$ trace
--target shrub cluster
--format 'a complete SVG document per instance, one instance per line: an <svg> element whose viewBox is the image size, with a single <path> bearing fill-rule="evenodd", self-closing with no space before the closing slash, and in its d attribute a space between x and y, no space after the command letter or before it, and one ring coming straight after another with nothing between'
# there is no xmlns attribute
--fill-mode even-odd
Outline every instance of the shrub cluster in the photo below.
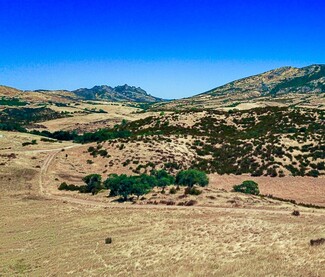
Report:
<svg viewBox="0 0 325 277"><path fill-rule="evenodd" d="M23 141L22 146L32 145L36 145L37 144L37 140L33 140L30 142L24 142Z"/></svg>
<svg viewBox="0 0 325 277"><path fill-rule="evenodd" d="M150 175L144 174L133 176L128 176L125 174L120 175L112 174L102 183L102 177L98 174L91 174L82 178L86 185L82 186L69 185L65 182L60 185L58 190L67 190L78 191L82 193L89 193L96 194L103 189L110 189L109 196L120 196L123 201L127 201L130 195L134 195L139 197L150 192L154 187L158 187L162 189L161 192L165 194L165 188L176 183L179 186L187 186L187 193L195 195L198 195L202 192L192 187L195 185L204 186L208 185L208 179L205 173L197 170L189 170L181 171L177 174L176 178L170 174L164 170L152 170ZM169 189L171 194L176 193L177 189L173 188Z"/></svg>

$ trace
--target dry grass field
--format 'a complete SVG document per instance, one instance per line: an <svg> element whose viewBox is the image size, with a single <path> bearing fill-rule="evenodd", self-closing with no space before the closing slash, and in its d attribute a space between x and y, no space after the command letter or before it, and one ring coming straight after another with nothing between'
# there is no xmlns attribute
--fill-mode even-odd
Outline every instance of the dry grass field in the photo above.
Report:
<svg viewBox="0 0 325 277"><path fill-rule="evenodd" d="M298 203L310 203L321 206L325 206L325 179L323 176L318 178L293 176L287 176L280 178L272 178L263 176L259 177L254 177L242 175L225 175L209 174L211 187L222 189L231 190L234 185L240 184L245 180L252 180L258 183L261 193L265 195L271 195L285 199L290 199L294 200Z"/></svg>
<svg viewBox="0 0 325 277"><path fill-rule="evenodd" d="M191 108L205 108L228 110L235 108L239 110L246 110L259 107L272 107L274 106L283 107L291 105L298 107L303 107L323 109L325 108L325 101L322 95L313 94L309 95L297 94L296 93L281 95L275 98L269 96L259 97L259 93L254 94L245 94L237 95L225 94L215 95L203 94L195 97L182 99L166 103L159 103L154 106L172 110L178 109L181 110L187 110Z"/></svg>
<svg viewBox="0 0 325 277"><path fill-rule="evenodd" d="M109 102L102 102L99 101L95 102L84 102L72 103L66 107L58 107L54 105L50 105L49 108L58 112L70 112L71 117L60 118L58 119L46 121L39 123L40 128L52 132L62 130L77 130L80 132L84 132L95 131L101 128L112 128L115 124L120 124L122 120L132 121L137 120L142 118L159 114L160 113L155 112L139 113L140 109L135 107L129 106L125 104ZM92 109L96 109L96 111L102 110L103 112L91 112Z"/></svg>
<svg viewBox="0 0 325 277"><path fill-rule="evenodd" d="M284 212L276 210L256 210L194 207L168 208L157 207L142 209L131 207L101 207L73 204L41 198L25 197L11 197L1 196L1 228L0 275L5 276L325 276L325 266L324 246L312 247L308 244L310 239L324 236L325 211L303 211L300 217L292 217L289 211ZM112 237L112 244L104 244L105 237Z"/></svg>
<svg viewBox="0 0 325 277"><path fill-rule="evenodd" d="M147 200L139 201L135 204L128 203L122 204L111 202L104 191L95 196L83 195L73 192L61 192L57 190L57 185L65 175L68 181L73 171L77 182L84 174L96 169L90 167L79 173L65 160L84 151L86 147L70 143L52 143L39 141L39 137L18 133L2 132L0 153L2 166L0 168L2 194L0 201L0 276L325 276L325 245L311 247L309 240L324 237L325 209L311 209L269 199L229 192L232 184L236 184L246 176L226 176L210 175L211 184L196 199L198 205L187 207L182 206L148 205L149 200L171 200L184 201L179 199L182 193L161 195L157 190L146 196ZM262 193L271 193L284 197L289 196L302 202L324 203L324 178L281 178L259 177L258 182L261 186ZM37 145L21 146L21 143L37 139ZM296 217L292 216L291 212L298 209L302 215ZM112 237L112 244L104 244L107 237ZM306 187L313 186L309 191Z"/></svg>

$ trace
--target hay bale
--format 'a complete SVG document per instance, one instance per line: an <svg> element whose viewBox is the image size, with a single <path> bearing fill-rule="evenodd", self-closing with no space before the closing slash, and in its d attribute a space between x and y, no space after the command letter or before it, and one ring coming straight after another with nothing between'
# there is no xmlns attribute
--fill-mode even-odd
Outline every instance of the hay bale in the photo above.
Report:
<svg viewBox="0 0 325 277"><path fill-rule="evenodd" d="M111 237L107 237L105 240L105 244L111 244L112 242L112 238Z"/></svg>

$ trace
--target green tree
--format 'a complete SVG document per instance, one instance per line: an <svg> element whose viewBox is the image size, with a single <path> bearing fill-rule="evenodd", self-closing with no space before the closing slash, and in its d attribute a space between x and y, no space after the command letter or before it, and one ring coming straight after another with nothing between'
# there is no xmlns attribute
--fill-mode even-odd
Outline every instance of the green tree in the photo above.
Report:
<svg viewBox="0 0 325 277"><path fill-rule="evenodd" d="M93 195L98 193L98 191L102 189L102 185L101 183L102 177L98 174L91 174L84 177L83 180L86 184L85 192L91 192Z"/></svg>
<svg viewBox="0 0 325 277"><path fill-rule="evenodd" d="M152 172L151 170L151 175L155 177L156 178L157 186L162 188L162 191L160 192L164 193L165 191L166 186L168 186L174 184L175 180L175 178L166 171L164 170L153 170Z"/></svg>
<svg viewBox="0 0 325 277"><path fill-rule="evenodd" d="M150 185L142 183L134 183L132 186L132 194L136 195L139 200L139 198L140 196L148 193L151 189Z"/></svg>
<svg viewBox="0 0 325 277"><path fill-rule="evenodd" d="M233 188L235 192L239 192L247 194L259 195L260 192L259 191L258 184L255 182L251 180L247 180L249 181L244 181L243 183L239 185L235 185Z"/></svg>
<svg viewBox="0 0 325 277"><path fill-rule="evenodd" d="M162 189L161 193L165 193L165 190L166 186L170 185L172 184L170 179L165 177L164 177L160 179L159 179L157 183L157 186L161 188L162 188Z"/></svg>
<svg viewBox="0 0 325 277"><path fill-rule="evenodd" d="M133 186L135 182L135 179L131 177L124 175L123 178L121 178L118 190L118 195L122 196L123 200L126 201L127 201L129 195L132 194L133 190Z"/></svg>
<svg viewBox="0 0 325 277"><path fill-rule="evenodd" d="M149 185L152 188L156 186L157 186L157 178L156 180L155 176L151 176L144 173L139 176L139 182L145 184Z"/></svg>
<svg viewBox="0 0 325 277"><path fill-rule="evenodd" d="M127 200L129 195L132 194L133 186L133 185L136 181L135 177L130 176L129 178L126 174L119 175L113 174L109 176L109 177L104 183L105 187L111 190L109 196L121 196L125 202Z"/></svg>
<svg viewBox="0 0 325 277"><path fill-rule="evenodd" d="M198 185L203 187L208 185L209 181L208 177L205 172L193 169L189 169L189 170L180 171L176 176L176 184L179 185L183 186L187 186L191 189L194 185Z"/></svg>
<svg viewBox="0 0 325 277"><path fill-rule="evenodd" d="M116 174L110 174L108 178L104 181L104 187L110 190L109 196L114 197L114 196L118 196L118 192L120 180L122 175L120 176Z"/></svg>

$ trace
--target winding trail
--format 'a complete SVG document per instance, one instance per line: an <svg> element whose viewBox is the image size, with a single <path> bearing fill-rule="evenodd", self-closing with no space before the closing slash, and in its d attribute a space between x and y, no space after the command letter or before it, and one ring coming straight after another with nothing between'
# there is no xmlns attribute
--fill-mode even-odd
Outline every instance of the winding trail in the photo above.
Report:
<svg viewBox="0 0 325 277"><path fill-rule="evenodd" d="M37 153L39 153L50 152L50 153L46 158L44 162L41 167L39 179L39 184L40 194L41 194L48 197L52 195L48 192L46 192L44 186L43 187L45 177L49 167L52 161L58 153L64 149L64 150L73 148L78 147L80 147L80 145L71 145L73 146L68 146L60 148L54 149L36 150L32 150L28 152Z"/></svg>

